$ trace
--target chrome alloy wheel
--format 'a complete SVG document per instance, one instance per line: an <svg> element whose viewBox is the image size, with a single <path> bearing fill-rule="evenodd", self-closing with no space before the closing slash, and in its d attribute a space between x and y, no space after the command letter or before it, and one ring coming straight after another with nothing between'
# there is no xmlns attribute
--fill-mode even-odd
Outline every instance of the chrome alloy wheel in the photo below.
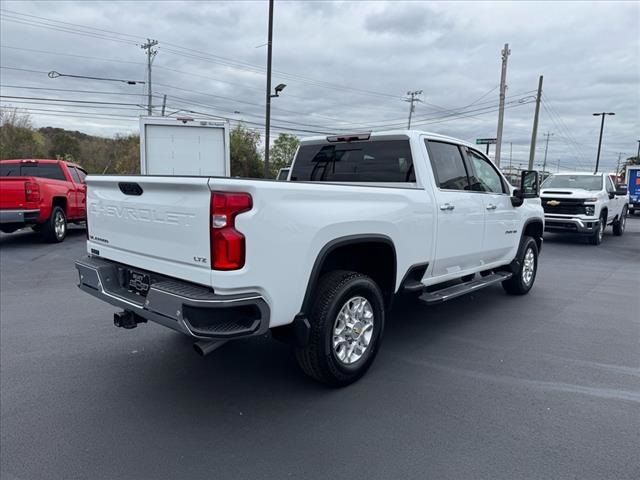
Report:
<svg viewBox="0 0 640 480"><path fill-rule="evenodd" d="M598 233L599 241L601 242L604 236L604 225L601 223Z"/></svg>
<svg viewBox="0 0 640 480"><path fill-rule="evenodd" d="M348 365L353 364L363 357L369 346L372 338L374 326L374 315L372 306L366 298L358 296L349 299L343 306L338 314L334 324L333 333L333 350L337 359L341 362Z"/></svg>
<svg viewBox="0 0 640 480"><path fill-rule="evenodd" d="M54 221L54 229L56 237L59 239L63 237L65 233L65 229L66 229L64 216L62 212L58 210L55 214Z"/></svg>
<svg viewBox="0 0 640 480"><path fill-rule="evenodd" d="M625 207L621 215L620 222L620 228L621 232L624 232L626 224L627 211Z"/></svg>
<svg viewBox="0 0 640 480"><path fill-rule="evenodd" d="M522 270L522 279L525 284L529 286L533 279L535 272L535 256L532 248L528 248L525 254Z"/></svg>

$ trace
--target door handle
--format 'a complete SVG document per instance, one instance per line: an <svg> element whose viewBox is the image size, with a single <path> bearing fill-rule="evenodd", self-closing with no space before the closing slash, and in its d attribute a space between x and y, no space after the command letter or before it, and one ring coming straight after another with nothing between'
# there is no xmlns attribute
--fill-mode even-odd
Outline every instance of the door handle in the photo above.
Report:
<svg viewBox="0 0 640 480"><path fill-rule="evenodd" d="M447 203L440 205L440 210L445 211L449 211L454 210L455 206L448 203Z"/></svg>
<svg viewBox="0 0 640 480"><path fill-rule="evenodd" d="M494 210L498 207L494 204L488 204L486 207L487 210Z"/></svg>

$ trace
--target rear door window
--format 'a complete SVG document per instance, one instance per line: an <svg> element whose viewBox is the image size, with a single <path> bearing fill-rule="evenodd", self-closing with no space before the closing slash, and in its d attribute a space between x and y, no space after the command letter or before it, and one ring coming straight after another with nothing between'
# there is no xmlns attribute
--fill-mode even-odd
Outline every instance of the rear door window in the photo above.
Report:
<svg viewBox="0 0 640 480"><path fill-rule="evenodd" d="M69 171L73 180L76 184L80 184L81 182L81 180L77 170L73 167L69 167Z"/></svg>
<svg viewBox="0 0 640 480"><path fill-rule="evenodd" d="M85 183L85 179L87 175L87 172L80 168L77 168L78 173L81 181L81 183Z"/></svg>
<svg viewBox="0 0 640 480"><path fill-rule="evenodd" d="M338 143L325 143L314 145L302 145L299 149L293 167L291 175L291 181L361 182L379 182L384 183L415 182L415 175L410 146L408 140L376 140L364 142Z"/></svg>
<svg viewBox="0 0 640 480"><path fill-rule="evenodd" d="M440 189L451 190L470 190L470 183L462 154L458 145L444 142L425 140L427 147L436 182Z"/></svg>

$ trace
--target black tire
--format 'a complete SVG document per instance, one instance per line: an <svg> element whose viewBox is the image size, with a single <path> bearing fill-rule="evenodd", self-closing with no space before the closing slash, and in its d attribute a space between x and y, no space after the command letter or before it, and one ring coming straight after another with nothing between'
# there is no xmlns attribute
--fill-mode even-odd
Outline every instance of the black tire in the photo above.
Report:
<svg viewBox="0 0 640 480"><path fill-rule="evenodd" d="M598 227L590 237L589 235L589 243L596 246L601 244L606 226L606 221L607 219L606 212L601 213L600 221Z"/></svg>
<svg viewBox="0 0 640 480"><path fill-rule="evenodd" d="M619 236L623 235L626 225L627 210L627 206L624 206L620 216L618 218L613 225L613 231L614 235Z"/></svg>
<svg viewBox="0 0 640 480"><path fill-rule="evenodd" d="M63 209L58 206L54 206L52 210L49 218L42 226L41 232L45 241L52 243L60 243L65 239L67 232L67 225L66 216ZM56 229L56 222L60 222L60 228Z"/></svg>
<svg viewBox="0 0 640 480"><path fill-rule="evenodd" d="M332 387L340 387L348 385L359 379L367 370L373 362L381 342L385 319L384 299L379 287L370 277L356 272L339 270L327 273L320 280L312 305L310 317L311 332L306 346L296 349L296 358L303 371L309 376L320 382ZM370 340L361 357L349 364L339 358L338 353L341 349L333 346L335 326L341 310L356 297L365 298L371 308L373 326ZM361 337L364 333L360 326L355 326L351 332L361 330L357 336ZM352 344L358 342L351 339Z"/></svg>
<svg viewBox="0 0 640 480"><path fill-rule="evenodd" d="M534 284L537 273L538 263L538 247L536 241L531 237L525 236L522 240L518 251L517 258L519 267L517 271L513 272L513 276L509 279L502 282L503 289L509 294L516 295L523 295L528 293ZM527 275L525 265L529 266L532 260L533 271L531 276ZM534 257L531 260L530 254Z"/></svg>
<svg viewBox="0 0 640 480"><path fill-rule="evenodd" d="M10 227L6 227L4 228L0 228L0 232L1 231L4 233L9 234L14 232L18 230L18 228Z"/></svg>

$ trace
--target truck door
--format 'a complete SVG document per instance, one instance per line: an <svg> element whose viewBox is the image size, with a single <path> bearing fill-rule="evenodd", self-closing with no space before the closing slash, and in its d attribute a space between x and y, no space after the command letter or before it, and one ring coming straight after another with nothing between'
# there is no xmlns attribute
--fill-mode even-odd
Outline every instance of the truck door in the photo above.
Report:
<svg viewBox="0 0 640 480"><path fill-rule="evenodd" d="M68 166L69 173L72 179L73 187L70 193L70 200L69 204L68 213L69 217L74 218L78 218L83 216L82 209L82 202L84 194L83 191L83 185L76 169L72 166Z"/></svg>
<svg viewBox="0 0 640 480"><path fill-rule="evenodd" d="M492 163L480 153L470 148L464 148L471 184L471 190L477 193L482 199L485 212L485 222L483 242L484 262L491 263L503 260L508 261L512 259L520 237L520 233L517 229L518 221L518 215L516 209L512 204L506 182Z"/></svg>
<svg viewBox="0 0 640 480"><path fill-rule="evenodd" d="M85 177L88 176L86 172L80 168L76 167L75 170L76 170L80 180L79 191L78 203L79 209L79 218L86 218L86 197L87 189L85 181Z"/></svg>
<svg viewBox="0 0 640 480"><path fill-rule="evenodd" d="M435 179L435 195L437 208L436 245L432 276L439 277L479 268L483 262L482 248L483 244L485 211L482 196L470 190L470 182L460 146L449 142L426 140L426 144Z"/></svg>
<svg viewBox="0 0 640 480"><path fill-rule="evenodd" d="M605 175L605 186L608 197L607 201L608 203L608 214L607 223L612 222L615 217L620 211L622 207L621 199L615 196L615 187L609 175Z"/></svg>

